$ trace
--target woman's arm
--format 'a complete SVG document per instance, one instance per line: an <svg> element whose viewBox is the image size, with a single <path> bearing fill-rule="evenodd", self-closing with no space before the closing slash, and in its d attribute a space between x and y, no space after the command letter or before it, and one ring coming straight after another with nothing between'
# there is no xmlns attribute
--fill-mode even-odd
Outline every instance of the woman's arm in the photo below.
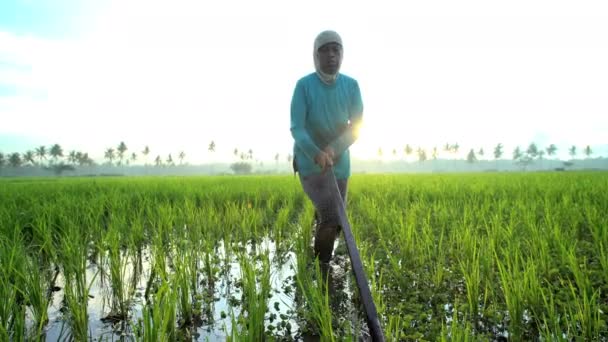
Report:
<svg viewBox="0 0 608 342"><path fill-rule="evenodd" d="M301 80L296 85L291 103L291 133L297 146L304 151L307 157L313 160L321 151L306 130L306 126L307 104L305 90Z"/></svg>
<svg viewBox="0 0 608 342"><path fill-rule="evenodd" d="M338 138L331 142L329 146L333 151L336 159L357 140L359 134L359 130L362 123L363 111L363 107L360 90L357 82L355 81L351 94L350 109L350 119L348 124Z"/></svg>

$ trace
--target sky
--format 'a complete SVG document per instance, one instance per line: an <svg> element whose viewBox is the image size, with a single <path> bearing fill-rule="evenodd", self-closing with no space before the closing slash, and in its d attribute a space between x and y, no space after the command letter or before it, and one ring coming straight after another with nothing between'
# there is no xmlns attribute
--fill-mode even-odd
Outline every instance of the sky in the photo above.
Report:
<svg viewBox="0 0 608 342"><path fill-rule="evenodd" d="M488 159L495 145L502 142L507 156L517 145L525 149L532 141L541 147L556 143L559 155L566 157L569 146L576 145L580 151L589 144L596 155L608 156L608 4L604 1L519 0L505 1L293 1L79 0L3 0L0 4L0 153L21 152L57 142L66 150L84 151L100 161L105 150L125 141L129 151L139 153L148 145L152 156L184 153L190 163L230 160L233 150L253 150L256 159L271 160L277 152L283 157L292 151L289 107L296 80L314 71L312 49L315 36L325 29L335 30L343 37L344 57L341 72L358 79L364 103L364 125L359 139L350 149L356 158L373 158L378 149L403 151L406 144L427 149L458 143L463 156L471 148L484 148ZM209 153L206 148L212 139L216 144L216 153Z"/></svg>

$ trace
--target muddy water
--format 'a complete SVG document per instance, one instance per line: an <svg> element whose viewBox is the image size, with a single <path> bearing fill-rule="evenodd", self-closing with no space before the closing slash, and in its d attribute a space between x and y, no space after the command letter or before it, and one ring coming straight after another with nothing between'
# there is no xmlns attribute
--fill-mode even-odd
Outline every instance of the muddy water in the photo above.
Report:
<svg viewBox="0 0 608 342"><path fill-rule="evenodd" d="M112 315L112 292L107 262L102 262L102 266L89 261L86 274L88 282L94 278L87 305L90 335L95 340L134 340L136 332L134 328L142 317L142 310L145 304L146 285L151 275L151 253L149 248L145 248L138 254L138 258L132 257L126 265L125 281L135 282L134 292L131 298L128 321ZM297 288L295 281L296 255L292 252L285 252L278 256L275 244L269 239L265 239L253 246L249 243L244 247L249 255L255 254L254 249L268 251L271 262L271 296L268 300L268 310L265 323L267 327L271 324L278 328L281 324L282 330L276 335L295 340L319 340L315 335L304 335L302 325L308 324L298 317L295 299ZM201 318L189 329L194 341L224 341L232 330L231 315L238 316L240 312L241 288L235 285L241 279L241 268L234 255L228 263L223 262L216 266L225 269L221 272L210 292L205 282L196 292L207 295L203 301ZM344 248L338 247L330 271L330 291L331 305L337 325L349 325L353 331L358 331L364 324L352 302L353 287L349 273L349 261ZM69 325L64 314L64 289L65 281L63 274L59 273L54 284L56 291L52 293L51 301L48 309L49 321L46 327L46 340L51 341L70 339ZM224 261L226 252L221 242L214 252ZM203 266L201 261L199 269L202 278ZM272 323L267 319L271 315L275 317ZM284 325L290 325L290 330L286 329Z"/></svg>

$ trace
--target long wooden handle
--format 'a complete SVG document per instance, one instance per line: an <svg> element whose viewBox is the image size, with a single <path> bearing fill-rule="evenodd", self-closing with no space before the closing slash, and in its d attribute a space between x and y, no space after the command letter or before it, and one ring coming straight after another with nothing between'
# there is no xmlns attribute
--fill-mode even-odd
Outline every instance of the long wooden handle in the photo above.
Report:
<svg viewBox="0 0 608 342"><path fill-rule="evenodd" d="M332 168L326 171L330 173L336 188L332 191L335 201L338 205L337 211L339 216L340 223L344 233L347 249L351 262L356 282L366 314L366 318L372 339L375 342L385 341L382 329L379 320L376 308L367 280L356 244L347 217L345 208L335 176Z"/></svg>

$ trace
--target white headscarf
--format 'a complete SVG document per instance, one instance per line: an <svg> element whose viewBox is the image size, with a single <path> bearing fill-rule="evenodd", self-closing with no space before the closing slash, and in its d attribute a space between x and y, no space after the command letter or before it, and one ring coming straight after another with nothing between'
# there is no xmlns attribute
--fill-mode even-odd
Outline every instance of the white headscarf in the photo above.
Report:
<svg viewBox="0 0 608 342"><path fill-rule="evenodd" d="M329 43L336 43L342 46L342 41L340 36L335 31L327 30L320 33L316 38L314 44L314 48L313 55L316 72L319 77L323 83L329 85L333 84L336 80L339 74L339 70L333 75L324 73L320 68L319 61L318 49L322 46ZM339 66L341 66L342 60L342 54L340 54Z"/></svg>

